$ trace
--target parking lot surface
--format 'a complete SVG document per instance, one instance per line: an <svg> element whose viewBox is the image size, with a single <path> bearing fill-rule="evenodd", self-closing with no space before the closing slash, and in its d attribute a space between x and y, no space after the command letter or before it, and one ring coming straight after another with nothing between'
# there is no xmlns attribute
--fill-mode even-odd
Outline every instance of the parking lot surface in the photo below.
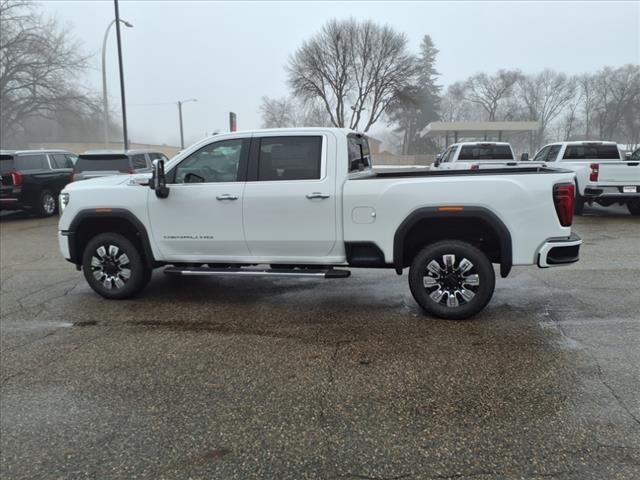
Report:
<svg viewBox="0 0 640 480"><path fill-rule="evenodd" d="M458 479L640 479L640 221L620 209L587 209L586 216L576 218L574 230L584 238L580 263L559 269L515 268L508 279L498 279L494 299L478 317L465 321L445 321L423 316L410 295L406 278L391 271L355 270L347 280L196 278L170 278L157 269L148 288L134 301L108 301L94 294L74 267L60 258L56 242L56 219L37 219L18 214L0 216L1 292L1 356L0 477L8 479L34 478L159 479L187 478Z"/></svg>

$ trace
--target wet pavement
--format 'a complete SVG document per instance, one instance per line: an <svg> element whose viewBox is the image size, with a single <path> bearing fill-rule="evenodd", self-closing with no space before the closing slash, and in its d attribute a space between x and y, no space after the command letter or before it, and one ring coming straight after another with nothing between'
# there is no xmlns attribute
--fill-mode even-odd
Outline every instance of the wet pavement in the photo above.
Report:
<svg viewBox="0 0 640 480"><path fill-rule="evenodd" d="M455 322L424 317L410 296L406 274L400 278L390 271L354 270L350 280L170 278L158 271L139 299L109 302L94 294L77 271L57 254L56 219L36 219L17 214L0 216L1 294L1 333L0 475L3 479L60 478L172 479L176 478L371 479L640 479L640 220L619 209L590 209L575 221L575 231L585 239L580 263L561 269L515 268L509 279L498 279L495 296L484 312L472 320Z"/></svg>

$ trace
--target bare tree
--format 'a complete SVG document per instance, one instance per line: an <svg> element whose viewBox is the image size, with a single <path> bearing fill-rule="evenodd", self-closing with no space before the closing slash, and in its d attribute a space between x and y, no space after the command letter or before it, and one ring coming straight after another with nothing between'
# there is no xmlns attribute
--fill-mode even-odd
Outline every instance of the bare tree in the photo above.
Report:
<svg viewBox="0 0 640 480"><path fill-rule="evenodd" d="M535 142L538 147L543 143L547 129L552 121L558 117L566 106L574 99L576 92L576 81L565 74L549 70L545 70L536 75L529 75L520 77L516 94L521 103L523 108L530 120L535 120L540 123Z"/></svg>
<svg viewBox="0 0 640 480"><path fill-rule="evenodd" d="M334 126L361 129L366 132L378 120L389 104L404 87L410 84L416 72L416 67L413 56L408 53L406 37L387 26L380 26L370 21L359 23L352 19L344 21L333 20L327 23L320 32L302 45L291 57L288 66L289 83L295 96L307 101L319 98Z"/></svg>
<svg viewBox="0 0 640 480"><path fill-rule="evenodd" d="M26 127L26 122L33 117L52 118L57 110L70 110L81 111L91 102L75 80L87 69L87 58L81 54L78 44L73 42L67 29L62 28L54 18L45 18L36 12L32 3L25 0L0 0L0 106L2 113L0 120L0 142L4 144L14 140Z"/></svg>
<svg viewBox="0 0 640 480"><path fill-rule="evenodd" d="M594 116L595 121L598 127L600 138L613 139L620 136L625 117L630 117L631 125L635 123L632 112L637 110L637 106L640 101L640 66L630 64L616 69L606 67L596 74L594 80L594 88L597 99Z"/></svg>
<svg viewBox="0 0 640 480"><path fill-rule="evenodd" d="M332 124L324 108L316 102L311 101L304 103L292 97L270 98L265 95L262 99L262 103L259 108L262 118L262 128L310 127L320 127L331 126Z"/></svg>
<svg viewBox="0 0 640 480"><path fill-rule="evenodd" d="M463 95L466 100L479 105L483 108L487 115L487 120L491 121L495 121L500 107L505 100L511 95L513 88L516 83L523 75L517 70L500 70L491 76L484 73L479 73L469 78L463 85Z"/></svg>

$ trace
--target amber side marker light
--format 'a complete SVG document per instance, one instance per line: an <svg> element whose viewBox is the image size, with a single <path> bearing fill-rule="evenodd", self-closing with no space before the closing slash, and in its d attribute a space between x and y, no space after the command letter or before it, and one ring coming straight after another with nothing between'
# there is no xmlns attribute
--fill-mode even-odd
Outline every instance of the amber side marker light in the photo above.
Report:
<svg viewBox="0 0 640 480"><path fill-rule="evenodd" d="M97 213L111 213L112 211L112 209L110 208L96 208L95 211Z"/></svg>
<svg viewBox="0 0 640 480"><path fill-rule="evenodd" d="M438 207L438 211L445 212L458 212L463 211L464 207L458 206L453 206L449 207Z"/></svg>

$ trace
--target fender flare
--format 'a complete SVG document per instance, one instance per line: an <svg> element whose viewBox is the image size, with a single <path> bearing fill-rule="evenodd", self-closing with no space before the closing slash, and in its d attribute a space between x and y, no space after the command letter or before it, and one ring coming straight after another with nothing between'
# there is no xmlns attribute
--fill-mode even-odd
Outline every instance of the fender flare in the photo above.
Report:
<svg viewBox="0 0 640 480"><path fill-rule="evenodd" d="M154 257L146 227L133 213L126 209L116 208L107 208L103 209L98 208L94 209L87 209L79 211L71 222L67 231L61 233L69 237L70 261L80 266L83 260L77 256L77 234L78 230L84 221L91 219L121 219L127 221L138 232L138 236L142 246L145 262L150 269L159 266Z"/></svg>
<svg viewBox="0 0 640 480"><path fill-rule="evenodd" d="M483 207L464 207L459 211L446 211L440 210L440 207L422 207L411 212L404 220L397 229L394 236L393 253L393 264L396 272L401 273L404 267L403 263L404 249L404 241L407 234L415 224L426 219L456 219L460 218L471 219L479 219L485 222L493 229L497 236L500 247L500 273L503 278L507 277L512 267L513 262L512 247L512 239L509 231L503 222L491 211Z"/></svg>

